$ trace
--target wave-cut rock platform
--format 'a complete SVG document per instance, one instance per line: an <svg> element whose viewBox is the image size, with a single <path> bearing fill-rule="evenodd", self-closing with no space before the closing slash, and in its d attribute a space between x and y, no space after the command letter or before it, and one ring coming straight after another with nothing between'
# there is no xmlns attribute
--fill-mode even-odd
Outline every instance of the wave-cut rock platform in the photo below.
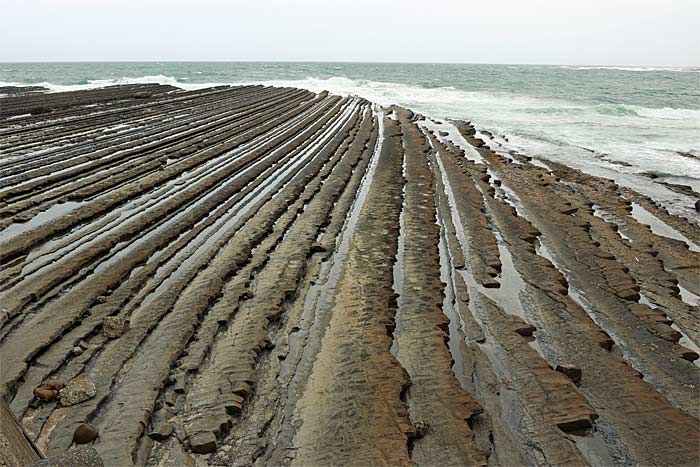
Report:
<svg viewBox="0 0 700 467"><path fill-rule="evenodd" d="M700 341L700 229L694 220L671 215L658 203L611 181L526 155L490 148L488 135L465 121L439 121L399 107L381 107L361 98L262 86L220 87L189 91L158 85L129 85L66 93L15 90L0 103L0 394L37 451L51 460L79 452L107 466L144 465L472 465L698 465L700 433L697 346Z"/></svg>

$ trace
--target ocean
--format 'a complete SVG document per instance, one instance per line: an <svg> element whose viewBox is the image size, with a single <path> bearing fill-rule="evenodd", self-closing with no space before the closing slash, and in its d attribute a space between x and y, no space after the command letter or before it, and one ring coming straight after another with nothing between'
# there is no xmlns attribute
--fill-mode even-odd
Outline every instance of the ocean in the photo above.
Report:
<svg viewBox="0 0 700 467"><path fill-rule="evenodd" d="M478 128L490 131L503 150L514 150L540 159L561 162L589 173L612 178L622 185L631 187L664 203L672 212L693 214L691 198L671 191L644 175L652 172L661 181L687 185L700 192L700 68L561 66L454 64L228 62L110 62L106 63L0 63L0 85L42 85L56 91L91 88L115 84L157 82L191 89L223 84L260 84L301 87L316 91L326 90L343 95L358 95L382 104L398 104L435 118L471 120Z"/></svg>

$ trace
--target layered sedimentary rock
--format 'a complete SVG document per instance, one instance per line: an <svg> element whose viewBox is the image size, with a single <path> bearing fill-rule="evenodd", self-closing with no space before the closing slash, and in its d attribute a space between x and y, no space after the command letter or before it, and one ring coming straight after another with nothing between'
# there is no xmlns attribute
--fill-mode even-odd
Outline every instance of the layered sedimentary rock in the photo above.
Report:
<svg viewBox="0 0 700 467"><path fill-rule="evenodd" d="M56 460L88 451L104 465L637 465L699 465L696 441L700 435L698 382L700 227L634 191L564 166L490 148L488 136L466 122L438 122L398 107L383 108L360 98L262 86L221 87L189 91L152 84L67 93L22 92L0 100L0 393L37 449Z"/></svg>

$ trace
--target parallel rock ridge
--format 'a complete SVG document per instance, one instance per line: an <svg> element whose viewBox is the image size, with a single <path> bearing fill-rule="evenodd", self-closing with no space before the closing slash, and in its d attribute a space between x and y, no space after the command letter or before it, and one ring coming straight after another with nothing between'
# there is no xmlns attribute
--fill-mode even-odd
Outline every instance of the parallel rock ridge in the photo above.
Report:
<svg viewBox="0 0 700 467"><path fill-rule="evenodd" d="M87 463L110 465L700 465L698 345L700 341L700 228L695 221L672 215L653 200L608 180L501 148L467 122L434 120L399 107L383 108L361 98L263 86L220 87L189 91L161 85L130 85L66 93L15 89L0 101L0 395L17 418L7 417L48 459L40 465L56 465L85 457Z"/></svg>

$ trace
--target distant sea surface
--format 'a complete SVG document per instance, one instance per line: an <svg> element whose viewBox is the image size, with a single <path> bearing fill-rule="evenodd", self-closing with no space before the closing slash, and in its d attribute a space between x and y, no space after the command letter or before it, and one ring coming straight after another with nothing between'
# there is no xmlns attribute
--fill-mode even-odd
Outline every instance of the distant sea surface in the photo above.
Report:
<svg viewBox="0 0 700 467"><path fill-rule="evenodd" d="M621 184L634 187L684 212L691 200L665 189L640 173L652 172L666 181L688 185L700 191L700 68L612 67L450 64L203 62L113 62L109 63L0 63L0 85L42 85L56 91L99 87L116 84L158 82L190 89L223 84L260 84L301 87L316 91L327 90L334 93L359 95L381 104L399 104L432 117L472 120L479 128L491 131L505 147L546 160L555 160L594 174L613 178Z"/></svg>

